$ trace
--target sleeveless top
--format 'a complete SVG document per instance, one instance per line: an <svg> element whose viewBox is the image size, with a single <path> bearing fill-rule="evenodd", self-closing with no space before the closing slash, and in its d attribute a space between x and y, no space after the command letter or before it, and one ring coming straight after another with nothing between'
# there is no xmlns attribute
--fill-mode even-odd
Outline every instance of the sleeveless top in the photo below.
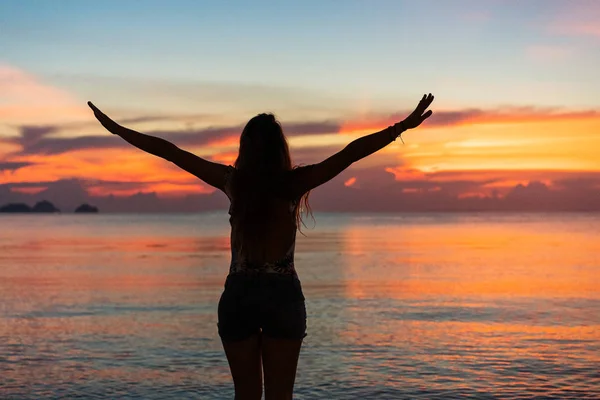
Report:
<svg viewBox="0 0 600 400"><path fill-rule="evenodd" d="M293 276L298 276L294 267L294 258L296 235L296 230L294 230L292 244L284 256L280 259L274 262L255 263L248 260L233 246L233 241L231 241L231 262L229 270L229 275L268 273L279 274ZM231 177L236 169L232 166L228 166L225 180L224 191L230 200L229 215L232 216L233 206L233 202L231 186ZM290 201L289 213L294 213L298 205L298 201Z"/></svg>

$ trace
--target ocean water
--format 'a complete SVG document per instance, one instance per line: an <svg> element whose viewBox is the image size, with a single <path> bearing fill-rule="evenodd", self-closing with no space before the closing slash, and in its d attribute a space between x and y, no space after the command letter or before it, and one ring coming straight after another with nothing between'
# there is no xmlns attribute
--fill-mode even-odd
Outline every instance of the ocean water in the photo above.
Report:
<svg viewBox="0 0 600 400"><path fill-rule="evenodd" d="M307 300L308 332L300 357L295 390L296 399L542 399L600 399L600 214L316 214L316 228L305 230L307 237L298 235L296 263ZM216 327L216 310L229 262L229 234L226 212L191 215L0 215L0 399L108 398L115 399L233 399L233 386Z"/></svg>

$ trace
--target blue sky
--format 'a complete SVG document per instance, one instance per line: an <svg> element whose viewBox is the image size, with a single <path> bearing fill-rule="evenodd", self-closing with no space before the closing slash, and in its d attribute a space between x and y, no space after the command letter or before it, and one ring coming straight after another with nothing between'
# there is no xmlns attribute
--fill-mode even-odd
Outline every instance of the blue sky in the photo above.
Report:
<svg viewBox="0 0 600 400"><path fill-rule="evenodd" d="M578 1L580 12L565 1L355 1L252 2L146 1L5 1L0 4L0 18L3 62L22 68L53 83L82 95L92 90L94 78L104 78L101 90L107 90L106 78L150 81L166 83L220 83L301 89L339 97L363 99L377 105L393 102L407 102L424 91L436 92L442 105L475 106L522 105L592 107L599 105L596 94L600 87L594 66L600 64L600 36L569 33L555 27L576 23L583 16L593 22L600 8L591 1Z"/></svg>

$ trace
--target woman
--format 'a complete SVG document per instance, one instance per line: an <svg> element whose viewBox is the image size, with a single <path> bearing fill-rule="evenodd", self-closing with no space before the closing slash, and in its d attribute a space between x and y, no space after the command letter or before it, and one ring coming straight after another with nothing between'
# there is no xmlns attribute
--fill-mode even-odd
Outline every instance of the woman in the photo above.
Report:
<svg viewBox="0 0 600 400"><path fill-rule="evenodd" d="M302 289L294 267L294 252L296 232L301 222L300 212L301 204L308 210L308 194L310 190L330 180L355 162L379 150L394 141L403 131L419 126L433 111L426 111L433 100L433 95L424 95L414 111L404 120L380 131L355 140L338 153L317 164L293 168L287 142L280 125L272 114L260 114L250 120L241 134L239 152L234 167L208 161L181 149L170 142L125 128L113 121L88 101L96 117L105 128L138 148L172 162L212 186L223 191L230 200L231 247L232 255L230 269L218 307L218 329L233 377L236 399L261 399L264 370L265 399L291 399L299 354L306 327L306 313Z"/></svg>

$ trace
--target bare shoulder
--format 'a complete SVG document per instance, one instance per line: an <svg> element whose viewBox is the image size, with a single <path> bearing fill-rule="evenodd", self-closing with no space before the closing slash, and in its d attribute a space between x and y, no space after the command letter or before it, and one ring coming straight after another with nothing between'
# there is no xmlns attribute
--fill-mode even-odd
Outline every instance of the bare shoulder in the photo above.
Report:
<svg viewBox="0 0 600 400"><path fill-rule="evenodd" d="M281 185L287 198L294 200L299 199L306 191L305 189L307 186L306 182L309 181L315 166L311 164L312 165L305 165L296 167L284 174Z"/></svg>

